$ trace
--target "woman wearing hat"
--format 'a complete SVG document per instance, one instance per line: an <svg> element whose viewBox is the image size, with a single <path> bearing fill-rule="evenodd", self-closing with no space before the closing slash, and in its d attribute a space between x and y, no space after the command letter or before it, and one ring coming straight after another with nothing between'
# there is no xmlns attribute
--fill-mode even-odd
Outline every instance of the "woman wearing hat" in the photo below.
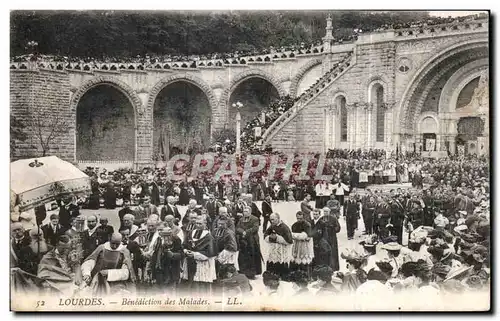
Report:
<svg viewBox="0 0 500 321"><path fill-rule="evenodd" d="M377 266L376 265L375 260L376 262L376 248L378 244L378 239L376 235L368 235L365 240L362 241L358 244L362 245L365 251L364 253L367 257L366 263L364 267L363 268L367 270L369 270Z"/></svg>
<svg viewBox="0 0 500 321"><path fill-rule="evenodd" d="M348 272L344 274L342 286L342 290L349 291L355 291L360 285L366 281L366 272L361 268L366 265L367 260L367 256L360 251L356 249L348 249L341 253L341 257L346 260Z"/></svg>
<svg viewBox="0 0 500 321"><path fill-rule="evenodd" d="M395 242L389 242L391 243L384 244L381 248L387 251L387 255L389 263L392 265L393 269L391 276L396 277L400 268L403 263L403 257L400 255L402 247L399 243Z"/></svg>

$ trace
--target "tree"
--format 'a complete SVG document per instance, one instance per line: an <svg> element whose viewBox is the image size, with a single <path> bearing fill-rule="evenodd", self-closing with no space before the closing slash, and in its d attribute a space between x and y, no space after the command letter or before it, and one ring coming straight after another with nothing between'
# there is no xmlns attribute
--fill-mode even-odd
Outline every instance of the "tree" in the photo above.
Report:
<svg viewBox="0 0 500 321"><path fill-rule="evenodd" d="M42 150L42 157L47 156L47 155L56 139L69 132L69 125L62 115L60 113L56 113L49 117L46 114L41 108L37 108L36 110L28 111L28 126L31 130L35 139Z"/></svg>
<svg viewBox="0 0 500 321"><path fill-rule="evenodd" d="M23 142L27 140L28 136L25 132L26 125L20 120L14 116L12 115L10 118L10 149L11 161L14 157L17 145L15 144L18 142Z"/></svg>

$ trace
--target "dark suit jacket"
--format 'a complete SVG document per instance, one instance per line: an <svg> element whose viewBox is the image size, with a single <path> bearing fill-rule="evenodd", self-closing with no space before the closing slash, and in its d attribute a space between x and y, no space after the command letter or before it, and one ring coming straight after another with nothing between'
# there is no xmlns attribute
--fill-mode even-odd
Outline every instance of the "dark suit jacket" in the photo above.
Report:
<svg viewBox="0 0 500 321"><path fill-rule="evenodd" d="M206 204L206 208L208 212L208 214L212 219L213 220L219 213L219 208L222 207L222 204L216 200L214 202L208 201Z"/></svg>
<svg viewBox="0 0 500 321"><path fill-rule="evenodd" d="M62 225L59 224L58 223L55 234L52 228L52 226L50 223L41 227L45 239L47 243L53 246L56 246L60 236L64 234L67 229L62 226Z"/></svg>
<svg viewBox="0 0 500 321"><path fill-rule="evenodd" d="M172 215L173 216L179 221L181 220L181 216L176 206L175 205L171 206L173 207L173 211L169 204L166 204L161 210L160 220L164 221L166 216L168 215ZM178 225L178 224L179 223L175 224Z"/></svg>
<svg viewBox="0 0 500 321"><path fill-rule="evenodd" d="M304 214L304 217L308 219L310 222L311 218L311 211L313 210L312 206L308 203L304 201L302 202L301 203L301 210Z"/></svg>
<svg viewBox="0 0 500 321"><path fill-rule="evenodd" d="M182 225L184 225L188 224L189 219L189 215L191 212L195 212L197 215L201 215L201 210L198 208L194 208L196 209L192 210L188 208L183 218L182 219Z"/></svg>
<svg viewBox="0 0 500 321"><path fill-rule="evenodd" d="M261 211L258 208L256 204L257 203L252 202L251 207L252 215L260 219L260 218L262 215Z"/></svg>
<svg viewBox="0 0 500 321"><path fill-rule="evenodd" d="M268 217L273 213L272 206L269 202L268 204L267 201L263 201L262 206L262 216L264 217Z"/></svg>
<svg viewBox="0 0 500 321"><path fill-rule="evenodd" d="M38 259L36 254L35 254L30 246L31 244L31 240L27 232L24 237L18 244L14 239L11 239L11 267L17 267L26 272L36 275L38 267ZM12 252L15 253L16 260L13 257Z"/></svg>

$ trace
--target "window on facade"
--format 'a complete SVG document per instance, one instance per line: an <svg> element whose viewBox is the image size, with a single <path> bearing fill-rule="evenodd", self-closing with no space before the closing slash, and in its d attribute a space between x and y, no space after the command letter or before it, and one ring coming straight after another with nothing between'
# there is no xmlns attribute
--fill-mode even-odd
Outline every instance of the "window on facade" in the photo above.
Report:
<svg viewBox="0 0 500 321"><path fill-rule="evenodd" d="M341 133L340 137L342 142L346 142L348 137L347 132L348 125L347 124L347 113L346 100L343 96L340 100L340 108L341 128Z"/></svg>
<svg viewBox="0 0 500 321"><path fill-rule="evenodd" d="M379 86L376 90L376 141L379 142L384 142L384 137L385 117L385 109L383 105L383 87Z"/></svg>

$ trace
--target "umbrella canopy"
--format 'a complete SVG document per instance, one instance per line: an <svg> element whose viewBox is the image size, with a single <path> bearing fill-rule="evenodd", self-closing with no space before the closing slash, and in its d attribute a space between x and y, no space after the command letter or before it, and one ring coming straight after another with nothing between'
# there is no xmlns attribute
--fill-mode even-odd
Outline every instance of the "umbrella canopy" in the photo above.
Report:
<svg viewBox="0 0 500 321"><path fill-rule="evenodd" d="M90 179L86 174L70 163L62 160L55 156L51 156L34 159L25 159L12 162L10 167L11 171L11 197L15 197L16 201L20 211L25 211L47 203L59 197L66 195L88 193L91 188Z"/></svg>

